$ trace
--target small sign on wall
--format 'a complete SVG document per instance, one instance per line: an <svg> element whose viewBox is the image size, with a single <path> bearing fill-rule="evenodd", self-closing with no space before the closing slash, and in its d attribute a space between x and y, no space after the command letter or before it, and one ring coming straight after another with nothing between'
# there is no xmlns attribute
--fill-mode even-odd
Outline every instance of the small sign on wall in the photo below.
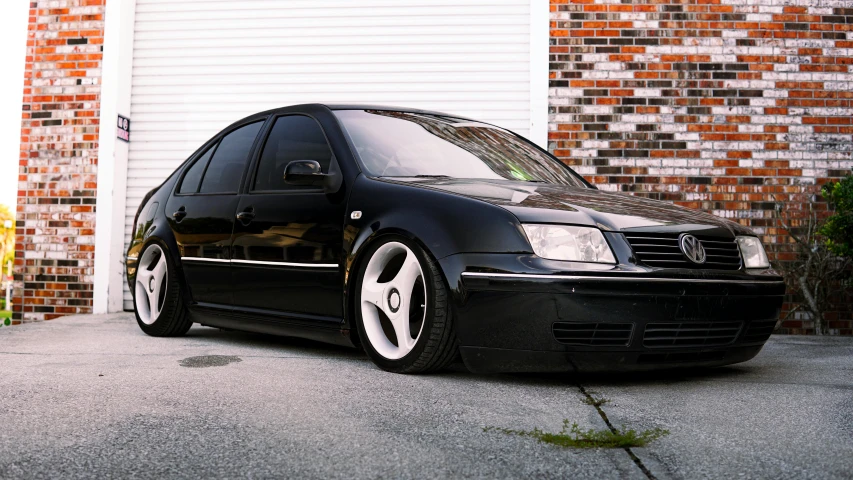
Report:
<svg viewBox="0 0 853 480"><path fill-rule="evenodd" d="M119 114L117 125L117 138L126 142L130 142L130 119L124 117Z"/></svg>

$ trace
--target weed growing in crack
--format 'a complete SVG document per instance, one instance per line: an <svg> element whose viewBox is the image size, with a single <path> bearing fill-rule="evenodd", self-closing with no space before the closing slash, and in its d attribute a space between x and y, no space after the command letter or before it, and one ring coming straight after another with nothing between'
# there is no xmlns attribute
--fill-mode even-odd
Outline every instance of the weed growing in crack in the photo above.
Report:
<svg viewBox="0 0 853 480"><path fill-rule="evenodd" d="M589 394L588 396L584 397L583 402L589 405L596 407L600 407L610 402L610 400L608 399L593 396L593 394Z"/></svg>
<svg viewBox="0 0 853 480"><path fill-rule="evenodd" d="M516 430L494 427L483 427L484 432L495 431L501 432L506 434L534 438L540 442L554 445L565 448L621 448L642 447L655 440L669 434L668 430L657 428L638 432L633 429L627 429L623 426L622 430L612 431L608 429L595 430L597 429L581 430L577 423L570 424L567 418L563 422L563 427L559 433L548 433L536 428L530 431Z"/></svg>

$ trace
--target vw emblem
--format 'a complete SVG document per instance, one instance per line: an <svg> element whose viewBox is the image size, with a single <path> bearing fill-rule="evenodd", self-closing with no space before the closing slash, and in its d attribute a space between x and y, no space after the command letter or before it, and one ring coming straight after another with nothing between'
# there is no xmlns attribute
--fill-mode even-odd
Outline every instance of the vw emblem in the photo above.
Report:
<svg viewBox="0 0 853 480"><path fill-rule="evenodd" d="M680 247L684 255L692 262L698 264L703 264L706 260L706 252L699 239L692 235L684 234L680 240Z"/></svg>

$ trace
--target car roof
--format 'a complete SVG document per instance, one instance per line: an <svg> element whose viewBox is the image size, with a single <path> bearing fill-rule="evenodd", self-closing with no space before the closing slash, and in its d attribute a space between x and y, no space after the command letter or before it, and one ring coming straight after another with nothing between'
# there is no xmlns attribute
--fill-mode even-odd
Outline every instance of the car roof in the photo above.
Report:
<svg viewBox="0 0 853 480"><path fill-rule="evenodd" d="M242 120L243 121L257 117L272 115L283 113L295 110L309 110L318 108L326 108L333 111L340 110L369 110L388 111L414 113L446 117L475 121L475 120L459 115L435 111L402 107L382 105L360 104L333 104L312 103L308 104L300 104L287 106L269 110L251 115Z"/></svg>
<svg viewBox="0 0 853 480"><path fill-rule="evenodd" d="M427 114L432 115L450 117L454 118L467 119L467 118L458 115L435 111L393 106L387 106L364 104L355 104L351 105L345 104L336 104L332 105L326 105L326 107L332 110L367 110L390 111Z"/></svg>

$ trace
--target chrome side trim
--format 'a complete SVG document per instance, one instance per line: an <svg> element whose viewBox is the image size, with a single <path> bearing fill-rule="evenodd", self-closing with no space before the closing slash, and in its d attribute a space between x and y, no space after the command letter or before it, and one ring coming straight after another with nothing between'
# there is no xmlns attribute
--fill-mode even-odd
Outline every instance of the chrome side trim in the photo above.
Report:
<svg viewBox="0 0 853 480"><path fill-rule="evenodd" d="M646 277L618 277L567 275L527 274L489 273L481 272L464 272L460 275L464 277L497 278L510 278L548 280L572 280L579 281L586 280L601 281L624 282L640 281L643 282L661 282L676 283L680 282L693 283L730 283L753 284L766 284L770 285L781 284L785 282L772 280L767 281L757 280L734 280L712 279L690 279L668 278Z"/></svg>
<svg viewBox="0 0 853 480"><path fill-rule="evenodd" d="M311 268L339 268L338 264L303 263L283 262L261 261L257 261L237 259L234 259L230 262L237 264L263 265L270 266L296 267Z"/></svg>
<svg viewBox="0 0 853 480"><path fill-rule="evenodd" d="M283 262L259 261L236 259L231 260L227 259L221 259L198 257L193 257L188 256L180 258L183 261L219 263L230 263L237 264L258 265L291 267L314 268L338 268L339 264L325 264L305 263Z"/></svg>
<svg viewBox="0 0 853 480"><path fill-rule="evenodd" d="M185 256L181 257L181 261L201 262L218 263L230 263L230 259L223 259L209 258L199 257Z"/></svg>

